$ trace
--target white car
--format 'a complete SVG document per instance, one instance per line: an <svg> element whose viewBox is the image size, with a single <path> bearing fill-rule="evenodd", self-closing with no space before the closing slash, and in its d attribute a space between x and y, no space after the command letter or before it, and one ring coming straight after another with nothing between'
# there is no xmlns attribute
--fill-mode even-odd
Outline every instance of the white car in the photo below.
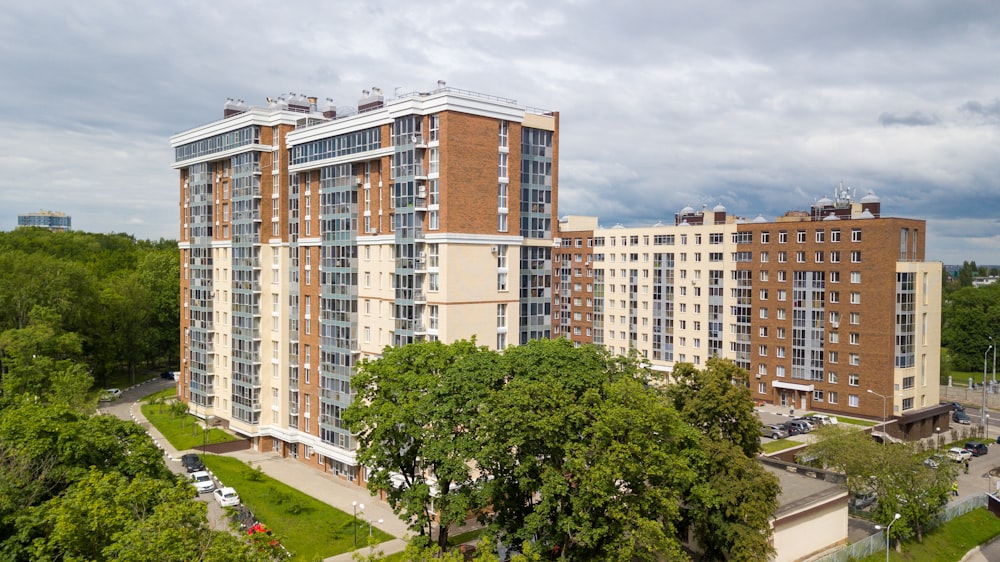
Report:
<svg viewBox="0 0 1000 562"><path fill-rule="evenodd" d="M951 447L946 454L947 458L948 458L954 462L962 462L972 459L972 452L962 448L956 447Z"/></svg>
<svg viewBox="0 0 1000 562"><path fill-rule="evenodd" d="M215 490L215 484L210 474L206 471L196 471L191 474L191 481L199 493L207 493Z"/></svg>
<svg viewBox="0 0 1000 562"><path fill-rule="evenodd" d="M122 394L121 390L117 388L109 388L104 390L100 398L101 401L111 401L116 400L120 398Z"/></svg>
<svg viewBox="0 0 1000 562"><path fill-rule="evenodd" d="M240 502L239 497L235 489L231 487L223 487L215 490L214 495L215 500L223 507L239 506Z"/></svg>

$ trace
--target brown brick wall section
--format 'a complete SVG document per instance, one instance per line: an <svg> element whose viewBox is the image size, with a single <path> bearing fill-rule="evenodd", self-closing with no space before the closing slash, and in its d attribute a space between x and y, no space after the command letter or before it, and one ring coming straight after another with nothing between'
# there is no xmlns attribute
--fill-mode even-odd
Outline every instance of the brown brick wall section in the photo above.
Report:
<svg viewBox="0 0 1000 562"><path fill-rule="evenodd" d="M889 397L886 401L887 412L891 417L893 389L896 263L900 256L900 228L918 229L918 260L923 258L925 225L923 221L903 219L855 220L751 224L740 226L738 230L753 232L753 244L740 245L736 251L752 251L752 262L739 264L738 269L751 269L751 389L756 399L760 399L755 382L766 382L769 390L763 400L778 403L779 393L772 385L775 380L814 385L817 390L838 392L838 404L814 403L811 394L807 400L808 408L878 419L883 415L883 402L881 398L868 393L868 389ZM823 271L827 273L824 308L824 353L838 352L837 364L825 363L824 381L791 379L794 271ZM830 312L839 312L838 343L831 343L828 336L834 329L829 321ZM785 366L786 376L782 379L775 378L775 366ZM851 242L853 228L861 228L861 242ZM861 272L861 284L851 284L851 274L855 271ZM851 263L851 251L861 251L861 263ZM849 398L851 394L859 396L859 407L849 407ZM830 242L833 229L840 229L841 242ZM757 368L761 363L767 366L767 375L757 378ZM850 353L860 354L859 366L850 365ZM851 374L859 374L859 384L851 387L848 379ZM840 251L840 263L830 262L831 251ZM778 346L785 346L786 358L778 358L775 351ZM780 231L787 231L788 243L778 244ZM860 304L851 304L851 292L860 293ZM860 314L860 324L851 325L851 312ZM782 341L777 338L778 327L785 327L786 337ZM838 383L828 383L830 371L838 373ZM831 282L830 272L840 272L840 283ZM786 309L786 320L777 320L778 308ZM824 230L824 242L816 242L816 230ZM851 345L851 332L858 334L860 345ZM761 243L761 232L770 233L770 243ZM805 231L805 243L797 243L798 231ZM798 251L805 251L805 263L797 263ZM765 306L768 310L768 319L760 319L760 310ZM781 250L787 253L787 263L778 262ZM786 302L779 302L778 296L780 290L786 291ZM823 262L815 263L816 251L823 252ZM760 345L767 345L767 356L759 356ZM839 292L839 302L831 302L831 292ZM761 263L761 252L768 252L768 263ZM786 282L779 282L779 271L786 271ZM768 337L760 337L760 327L767 327ZM768 291L767 301L761 299L762 288ZM768 281L761 281L761 273L768 271ZM796 398L795 407L800 408L800 401Z"/></svg>
<svg viewBox="0 0 1000 562"><path fill-rule="evenodd" d="M441 231L480 234L497 234L497 197L499 153L499 121L496 119L449 111L440 113L440 172L439 187L441 195L440 218ZM509 178L519 177L520 151L520 136L519 127L515 143L513 133L515 128L513 122L508 130L510 150L508 157ZM513 209L518 199L516 185L512 179L509 191L509 204ZM513 212L509 218L510 230L516 231Z"/></svg>

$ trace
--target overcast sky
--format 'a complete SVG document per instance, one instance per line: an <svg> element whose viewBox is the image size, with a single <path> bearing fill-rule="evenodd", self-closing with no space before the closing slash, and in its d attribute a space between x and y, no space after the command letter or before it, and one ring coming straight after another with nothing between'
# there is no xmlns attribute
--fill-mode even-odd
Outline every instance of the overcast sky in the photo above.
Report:
<svg viewBox="0 0 1000 562"><path fill-rule="evenodd" d="M75 230L131 233L141 238L178 238L178 193L168 136L220 118L227 96L263 106L267 97L295 92L353 107L364 90L378 85L387 94L432 90L440 78L450 86L517 99L518 104L561 111L560 215L598 215L602 225L646 225L671 219L682 207L724 204L731 214L772 219L788 210L802 210L843 183L863 194L872 189L882 200L883 216L926 219L928 226L928 258L953 264L972 259L982 266L1000 261L1000 2L868 1L617 1L389 1L285 2L49 0L13 3L0 12L0 84L5 85L0 111L0 230L13 229L17 214L45 209L69 213Z"/></svg>

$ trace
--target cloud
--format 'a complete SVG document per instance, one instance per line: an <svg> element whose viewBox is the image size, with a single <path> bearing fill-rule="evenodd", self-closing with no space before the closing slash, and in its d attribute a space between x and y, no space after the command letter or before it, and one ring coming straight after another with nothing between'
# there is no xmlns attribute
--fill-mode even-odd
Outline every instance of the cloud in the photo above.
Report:
<svg viewBox="0 0 1000 562"><path fill-rule="evenodd" d="M261 106L267 97L294 91L353 107L364 89L380 85L387 94L425 90L444 78L450 86L515 99L520 103L561 112L560 215L598 214L601 224L648 224L671 218L681 207L723 204L733 215L774 217L832 193L842 180L860 191L876 190L888 215L927 219L929 256L951 262L1000 263L1000 244L989 244L1000 197L996 166L1000 154L995 125L1000 119L1000 9L990 3L951 4L926 1L885 3L851 0L790 3L771 0L751 3L715 0L693 3L628 0L615 4L581 0L545 2L379 1L346 0L305 12L258 1L164 2L138 7L124 0L54 1L12 4L0 18L0 66L7 89L0 107L0 210L0 228L13 228L17 213L48 207L71 214L75 229L130 232L142 238L178 236L177 174L171 167L170 135L220 118L227 96ZM977 232L964 235L961 226L976 224Z"/></svg>
<svg viewBox="0 0 1000 562"><path fill-rule="evenodd" d="M879 115L878 120L883 127L896 126L929 126L939 124L940 118L936 115L932 114L928 115L918 111L915 111L907 115L897 115L885 112Z"/></svg>
<svg viewBox="0 0 1000 562"><path fill-rule="evenodd" d="M978 101L968 101L960 106L959 110L971 116L980 118L985 121L993 123L1000 122L1000 99L994 99L991 103L984 104Z"/></svg>

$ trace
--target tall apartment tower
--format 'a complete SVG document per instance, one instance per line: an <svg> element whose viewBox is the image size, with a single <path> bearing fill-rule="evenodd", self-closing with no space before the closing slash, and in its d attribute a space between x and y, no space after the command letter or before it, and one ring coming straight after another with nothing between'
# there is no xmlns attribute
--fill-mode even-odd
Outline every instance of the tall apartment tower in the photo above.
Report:
<svg viewBox="0 0 1000 562"><path fill-rule="evenodd" d="M939 406L941 263L925 261L925 221L881 216L881 201L872 194L857 199L841 188L834 199L823 197L807 211L791 212L773 222L760 217L749 221L728 214L722 205L697 211L687 207L675 215L673 224L639 228L598 228L595 220L568 216L560 225L555 261L554 333L580 343L597 343L618 354L635 350L667 378L676 362L687 362L701 367L714 355L732 360L750 372L752 397L759 402L780 405L803 412L812 410L879 420L884 416L894 422L889 434L905 438L928 436L949 426L947 407Z"/></svg>
<svg viewBox="0 0 1000 562"><path fill-rule="evenodd" d="M360 358L377 357L385 346L400 346L417 341L470 339L495 349L551 336L553 230L557 222L559 113L523 108L510 99L449 88L440 82L434 91L408 94L386 101L378 88L365 91L356 109L337 109L330 100L321 112L316 99L293 94L260 108L227 101L223 119L172 136L179 181L181 239L182 361L179 391L196 415L217 420L263 449L276 451L360 484L365 479L355 460L356 442L341 417L355 395L349 381Z"/></svg>

